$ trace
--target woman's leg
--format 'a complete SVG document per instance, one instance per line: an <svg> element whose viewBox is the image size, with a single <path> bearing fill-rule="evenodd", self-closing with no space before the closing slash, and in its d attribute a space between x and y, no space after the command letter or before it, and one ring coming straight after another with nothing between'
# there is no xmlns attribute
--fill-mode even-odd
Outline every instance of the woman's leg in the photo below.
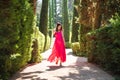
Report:
<svg viewBox="0 0 120 80"><path fill-rule="evenodd" d="M58 66L62 66L62 63L60 59L60 65Z"/></svg>
<svg viewBox="0 0 120 80"><path fill-rule="evenodd" d="M56 64L58 64L59 58L56 59Z"/></svg>

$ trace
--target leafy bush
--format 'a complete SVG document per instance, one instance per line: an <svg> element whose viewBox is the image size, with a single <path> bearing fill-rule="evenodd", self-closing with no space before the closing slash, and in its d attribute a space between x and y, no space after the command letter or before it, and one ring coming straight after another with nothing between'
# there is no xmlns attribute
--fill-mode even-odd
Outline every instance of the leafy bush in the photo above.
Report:
<svg viewBox="0 0 120 80"><path fill-rule="evenodd" d="M71 43L69 42L65 42L65 47L67 48L71 48Z"/></svg>
<svg viewBox="0 0 120 80"><path fill-rule="evenodd" d="M34 29L33 31L35 24L33 22L35 21L34 18L33 10L28 2L28 0L13 0L7 1L1 0L0 3L0 11L1 9L0 16L0 49L0 79L7 80L8 80L7 78L12 74L18 70L22 67L26 65L31 59L32 45L32 40L34 37L32 36ZM6 4L7 2L7 6Z"/></svg>
<svg viewBox="0 0 120 80"><path fill-rule="evenodd" d="M40 32L38 27L34 27L33 40L32 48L33 48L30 62L33 63L39 62L43 59L42 58L40 54L42 52L43 52L44 45L45 39L44 35Z"/></svg>
<svg viewBox="0 0 120 80"><path fill-rule="evenodd" d="M45 48L45 50L49 49L50 47L51 42L49 41L51 41L49 35L47 35L47 39L45 40L47 40Z"/></svg>
<svg viewBox="0 0 120 80"><path fill-rule="evenodd" d="M102 66L106 69L114 72L120 72L120 58L119 60L120 56L120 34L119 36L120 32L120 16L117 15L115 16L110 20L111 24L112 25L106 26L108 27L101 28L92 32L87 35L88 39L88 47L87 45L88 51L87 49L89 60L90 62L94 62L101 65Z"/></svg>
<svg viewBox="0 0 120 80"><path fill-rule="evenodd" d="M73 54L78 55L79 55L80 49L80 47L79 42L74 42L74 44L73 42L71 46L73 53Z"/></svg>
<svg viewBox="0 0 120 80"><path fill-rule="evenodd" d="M87 55L86 54L81 52L80 43L79 42L75 42L71 44L71 47L74 55L75 54L77 56L82 56L86 57Z"/></svg>

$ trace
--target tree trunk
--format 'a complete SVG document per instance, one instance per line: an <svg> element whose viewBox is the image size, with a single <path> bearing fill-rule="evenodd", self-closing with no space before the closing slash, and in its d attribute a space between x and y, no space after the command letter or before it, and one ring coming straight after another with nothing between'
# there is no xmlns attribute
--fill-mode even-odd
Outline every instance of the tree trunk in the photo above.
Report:
<svg viewBox="0 0 120 80"><path fill-rule="evenodd" d="M52 30L51 32L52 26L52 7L51 0L49 2L49 35L52 39Z"/></svg>
<svg viewBox="0 0 120 80"><path fill-rule="evenodd" d="M94 5L93 9L94 7L94 13L92 18L95 19L91 22L93 22L92 25L93 23L92 28L93 26L93 30L100 28L101 24L102 15L101 10L102 2L103 1L99 0L92 3L94 3L93 7Z"/></svg>
<svg viewBox="0 0 120 80"><path fill-rule="evenodd" d="M62 0L63 2L63 16L62 14L63 18L63 24L64 32L65 42L69 42L69 38L70 34L69 32L70 30L69 25L68 14L67 1L68 0Z"/></svg>
<svg viewBox="0 0 120 80"><path fill-rule="evenodd" d="M82 5L80 6L79 7L79 11L80 15L79 13L80 28L80 49L81 53L85 53L84 54L86 53L87 42L86 37L86 32L87 34L90 30L91 31L92 28L91 27L90 17L87 15L89 14L87 10L88 10L88 5L89 7L88 2L87 0L81 0L80 4Z"/></svg>
<svg viewBox="0 0 120 80"><path fill-rule="evenodd" d="M45 35L45 43L44 50L46 45L47 40L47 36L48 28L48 6L49 2L48 4L49 0L43 0L42 2L42 6L40 18L40 23L39 28L41 32Z"/></svg>
<svg viewBox="0 0 120 80"><path fill-rule="evenodd" d="M78 42L78 36L79 24L77 20L79 18L78 11L78 7L80 0L74 0L74 8L73 15L72 28L72 34L71 41L74 42Z"/></svg>
<svg viewBox="0 0 120 80"><path fill-rule="evenodd" d="M29 1L33 7L34 13L35 15L36 13L36 2L38 1L34 0L29 0Z"/></svg>
<svg viewBox="0 0 120 80"><path fill-rule="evenodd" d="M55 19L54 24L58 23L56 22L57 20L57 7L56 3L57 5L56 0L54 0L54 18L55 16L54 21Z"/></svg>

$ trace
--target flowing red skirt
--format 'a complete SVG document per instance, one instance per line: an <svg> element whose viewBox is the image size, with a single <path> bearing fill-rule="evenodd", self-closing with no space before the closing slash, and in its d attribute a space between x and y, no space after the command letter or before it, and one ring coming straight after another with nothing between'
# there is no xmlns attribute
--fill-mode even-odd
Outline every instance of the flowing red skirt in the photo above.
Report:
<svg viewBox="0 0 120 80"><path fill-rule="evenodd" d="M66 54L64 42L62 35L59 31L56 35L56 36L52 50L52 52L48 59L48 61L52 62L57 60L58 59L62 60L61 61L61 62L65 62L66 60Z"/></svg>

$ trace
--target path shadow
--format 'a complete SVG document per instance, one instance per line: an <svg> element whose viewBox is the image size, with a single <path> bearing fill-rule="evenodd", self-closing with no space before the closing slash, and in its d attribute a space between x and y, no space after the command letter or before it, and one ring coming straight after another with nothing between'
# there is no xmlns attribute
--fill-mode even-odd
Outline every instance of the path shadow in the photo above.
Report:
<svg viewBox="0 0 120 80"><path fill-rule="evenodd" d="M42 73L42 71L37 71L33 72L21 73L21 75L28 75L36 73Z"/></svg>
<svg viewBox="0 0 120 80"><path fill-rule="evenodd" d="M23 79L27 80L25 79L31 79L35 77L39 79L37 76L38 75L25 75L27 76L23 76L22 79L25 80Z"/></svg>
<svg viewBox="0 0 120 80"><path fill-rule="evenodd" d="M41 80L40 77L39 78L37 74L43 73L43 71L33 71L35 72L31 72L23 73L25 72L22 73L21 71L22 79L30 79L33 80L31 79L35 80ZM35 75L35 74L36 74L37 75ZM35 76L35 79L34 78Z"/></svg>
<svg viewBox="0 0 120 80"><path fill-rule="evenodd" d="M74 55L73 52L68 52L67 55Z"/></svg>
<svg viewBox="0 0 120 80"><path fill-rule="evenodd" d="M61 79L59 80L114 80L112 77L105 72L103 71L99 68L95 66L90 64L91 63L82 63L78 65L80 66L78 67L74 66L73 69L74 67L75 72L71 71L70 70L69 75L65 76L55 76L57 77Z"/></svg>
<svg viewBox="0 0 120 80"><path fill-rule="evenodd" d="M52 71L62 68L66 67L64 66L46 66L50 68L45 71Z"/></svg>
<svg viewBox="0 0 120 80"><path fill-rule="evenodd" d="M35 80L42 80L38 77L38 79L37 78L38 75L35 75L35 74L40 74L40 73L43 73L42 71L26 72L25 74L24 72L21 71L16 73L16 75L14 75L15 76L8 80L16 80L21 77L22 78L22 80L26 80L26 79L32 79L33 77L36 77L36 79ZM33 80L34 80L34 79Z"/></svg>

